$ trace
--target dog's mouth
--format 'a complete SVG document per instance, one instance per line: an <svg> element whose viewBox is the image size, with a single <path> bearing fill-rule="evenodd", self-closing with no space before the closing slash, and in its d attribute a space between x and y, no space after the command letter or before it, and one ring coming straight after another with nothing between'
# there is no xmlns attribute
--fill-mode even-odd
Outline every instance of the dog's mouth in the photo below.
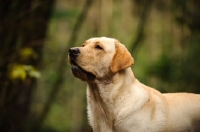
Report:
<svg viewBox="0 0 200 132"><path fill-rule="evenodd" d="M90 72L88 72L79 66L75 61L75 59L74 61L71 57L70 59L70 63L72 67L71 66L71 70L74 76L82 80L83 81L91 81L95 79L97 77L95 75Z"/></svg>

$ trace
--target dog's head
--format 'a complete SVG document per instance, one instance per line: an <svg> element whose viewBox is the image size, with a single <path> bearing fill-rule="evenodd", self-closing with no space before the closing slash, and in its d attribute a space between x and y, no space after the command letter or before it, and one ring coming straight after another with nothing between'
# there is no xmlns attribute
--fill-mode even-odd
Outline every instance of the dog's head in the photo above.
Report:
<svg viewBox="0 0 200 132"><path fill-rule="evenodd" d="M118 40L110 38L102 37L98 38L92 38L88 40L83 43L82 47L74 47L69 49L69 53L68 57L71 64L71 70L74 76L84 81L92 81L96 79L101 79L109 76L109 75L117 73L119 71L131 66L134 62L134 61L130 54L124 45L120 44Z"/></svg>

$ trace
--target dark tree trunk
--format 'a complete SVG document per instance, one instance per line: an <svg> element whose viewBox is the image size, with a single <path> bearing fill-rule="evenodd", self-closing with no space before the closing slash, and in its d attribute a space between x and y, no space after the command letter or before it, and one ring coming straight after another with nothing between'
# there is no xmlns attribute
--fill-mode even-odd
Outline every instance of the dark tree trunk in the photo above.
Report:
<svg viewBox="0 0 200 132"><path fill-rule="evenodd" d="M53 6L54 0L0 0L0 131L19 131L23 132L28 130L28 126L30 122L27 120L30 113L30 107L32 90L35 89L36 77L28 73L30 68L38 68L42 55L42 51L46 32Z"/></svg>

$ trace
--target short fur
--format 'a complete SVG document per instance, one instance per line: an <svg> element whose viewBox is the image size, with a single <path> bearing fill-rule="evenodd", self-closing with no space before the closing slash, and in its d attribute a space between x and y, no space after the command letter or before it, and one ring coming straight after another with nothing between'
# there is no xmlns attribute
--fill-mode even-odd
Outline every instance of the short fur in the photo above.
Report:
<svg viewBox="0 0 200 132"><path fill-rule="evenodd" d="M89 122L92 127L94 132L196 132L200 131L200 95L189 93L181 93L161 94L160 92L141 83L136 79L130 67L134 62L134 61L127 49L118 41L111 38L102 37L98 38L91 38L84 43L82 47L70 48L69 59L72 65L72 72L74 75L82 80L87 82L87 99L88 107L87 105ZM76 51L74 56L73 50Z"/></svg>

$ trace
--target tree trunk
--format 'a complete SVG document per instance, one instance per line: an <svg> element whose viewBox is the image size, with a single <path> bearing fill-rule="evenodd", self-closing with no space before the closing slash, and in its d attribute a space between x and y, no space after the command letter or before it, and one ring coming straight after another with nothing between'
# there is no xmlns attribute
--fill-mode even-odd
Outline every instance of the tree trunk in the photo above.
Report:
<svg viewBox="0 0 200 132"><path fill-rule="evenodd" d="M32 90L35 88L36 79L36 75L30 74L36 71L33 70L39 66L42 54L43 45L48 24L52 10L54 0L0 0L0 65L0 131L7 131L5 132L14 131L27 131L30 121L27 120L30 113L30 107Z"/></svg>

